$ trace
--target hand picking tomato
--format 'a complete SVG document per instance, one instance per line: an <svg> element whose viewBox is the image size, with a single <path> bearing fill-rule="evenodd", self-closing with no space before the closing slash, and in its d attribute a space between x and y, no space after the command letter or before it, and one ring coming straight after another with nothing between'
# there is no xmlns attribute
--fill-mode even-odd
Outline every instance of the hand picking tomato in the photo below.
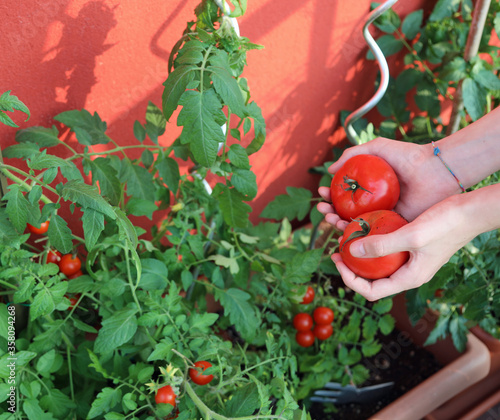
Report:
<svg viewBox="0 0 500 420"><path fill-rule="evenodd" d="M300 346L305 347L309 347L313 345L315 340L315 336L311 330L307 330L309 331L297 331L296 336L296 341Z"/></svg>
<svg viewBox="0 0 500 420"><path fill-rule="evenodd" d="M158 404L162 403L167 404L169 404L175 407L176 403L176 395L170 385L166 385L158 390L155 396L155 402Z"/></svg>
<svg viewBox="0 0 500 420"><path fill-rule="evenodd" d="M306 331L311 330L311 329L313 325L313 320L311 316L309 314L305 313L299 313L294 317L293 321L293 325L296 330L301 331Z"/></svg>
<svg viewBox="0 0 500 420"><path fill-rule="evenodd" d="M67 276L70 276L78 272L81 268L81 261L78 256L73 257L73 254L64 254L59 262L59 267L61 272Z"/></svg>
<svg viewBox="0 0 500 420"><path fill-rule="evenodd" d="M318 307L314 310L313 315L313 317L316 324L323 325L331 324L333 322L334 318L334 313L330 308L324 307Z"/></svg>
<svg viewBox="0 0 500 420"><path fill-rule="evenodd" d="M50 222L48 221L44 221L46 222L41 223L40 227L38 228L28 223L27 225L28 229L31 233L38 234L45 234L48 230Z"/></svg>
<svg viewBox="0 0 500 420"><path fill-rule="evenodd" d="M49 263L53 263L58 265L61 259L62 255L59 251L53 250L49 250L47 254L46 261L47 265Z"/></svg>
<svg viewBox="0 0 500 420"><path fill-rule="evenodd" d="M400 193L400 187L398 179L392 167L384 160L377 156L364 154L355 156L348 160L334 176L331 185L331 199L336 212L342 219L349 221L366 212L378 210L392 210L398 202Z"/></svg>
<svg viewBox="0 0 500 420"><path fill-rule="evenodd" d="M357 275L366 279L374 280L388 277L401 267L409 258L409 252L400 252L377 258L358 258L351 256L350 249L351 244L362 237L367 236L390 233L400 228L408 223L403 217L393 211L381 210L363 214L353 221L346 227L340 246L340 254L347 267Z"/></svg>
<svg viewBox="0 0 500 420"><path fill-rule="evenodd" d="M310 286L308 286L305 294L301 303L302 304L307 304L311 303L314 299L315 295L315 293L314 289Z"/></svg>
<svg viewBox="0 0 500 420"><path fill-rule="evenodd" d="M212 375L204 375L202 372L213 365L207 361L198 361L193 364L197 369L191 368L189 371L189 375L191 379L195 384L200 385L205 385L211 382L214 376ZM200 371L201 368L201 373Z"/></svg>
<svg viewBox="0 0 500 420"><path fill-rule="evenodd" d="M333 333L333 326L330 324L316 324L313 329L313 333L315 337L321 340L325 340L330 337Z"/></svg>

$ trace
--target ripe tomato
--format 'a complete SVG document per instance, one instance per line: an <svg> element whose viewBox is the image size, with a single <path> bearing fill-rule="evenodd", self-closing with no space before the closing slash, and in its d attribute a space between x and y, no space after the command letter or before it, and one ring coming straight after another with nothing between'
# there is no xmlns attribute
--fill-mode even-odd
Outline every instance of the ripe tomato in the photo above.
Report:
<svg viewBox="0 0 500 420"><path fill-rule="evenodd" d="M321 340L325 340L330 337L333 333L333 326L330 324L316 324L313 329L313 333L315 337Z"/></svg>
<svg viewBox="0 0 500 420"><path fill-rule="evenodd" d="M311 303L314 299L315 295L315 291L314 290L311 286L308 286L308 287L301 303L302 304L307 304Z"/></svg>
<svg viewBox="0 0 500 420"><path fill-rule="evenodd" d="M71 297L67 296L64 296L70 300L70 305L68 306L68 310L70 310L77 304L79 299L80 299L81 294L76 294L75 296Z"/></svg>
<svg viewBox="0 0 500 420"><path fill-rule="evenodd" d="M48 221L44 221L46 222L41 223L40 227L38 228L28 223L27 225L28 229L31 233L38 234L45 234L47 231L49 227L50 222Z"/></svg>
<svg viewBox="0 0 500 420"><path fill-rule="evenodd" d="M300 346L305 347L309 347L313 345L314 343L315 337L312 331L308 330L309 331L298 331L296 334L296 341Z"/></svg>
<svg viewBox="0 0 500 420"><path fill-rule="evenodd" d="M49 250L47 254L46 263L53 263L58 265L61 259L62 255L59 251L53 250Z"/></svg>
<svg viewBox="0 0 500 420"><path fill-rule="evenodd" d="M330 308L324 307L318 307L314 310L313 315L314 321L318 324L323 325L330 324L333 322L334 318L334 313Z"/></svg>
<svg viewBox="0 0 500 420"><path fill-rule="evenodd" d="M293 324L294 328L298 331L306 331L311 330L311 329L313 325L313 320L311 316L309 314L305 313L299 313L294 317L293 322Z"/></svg>
<svg viewBox="0 0 500 420"><path fill-rule="evenodd" d="M195 384L200 385L205 385L211 382L213 378L213 375L204 375L202 372L213 365L207 361L198 361L193 364L197 369L191 368L189 371L189 375L191 379ZM201 373L200 371L201 368Z"/></svg>
<svg viewBox="0 0 500 420"><path fill-rule="evenodd" d="M166 385L158 390L155 396L155 402L158 404L162 403L167 404L169 404L175 407L176 403L176 396L171 386L170 385Z"/></svg>
<svg viewBox="0 0 500 420"><path fill-rule="evenodd" d="M78 256L73 257L73 254L66 254L61 257L59 264L60 271L67 276L70 276L78 272L81 268L81 261Z"/></svg>
<svg viewBox="0 0 500 420"><path fill-rule="evenodd" d="M346 228L340 246L340 254L347 267L357 275L366 279L374 280L389 277L409 259L409 252L400 252L377 258L356 258L351 255L350 251L350 247L352 243L364 236L390 233L409 223L403 217L393 211L383 210L363 214L357 219L351 222Z"/></svg>
<svg viewBox="0 0 500 420"><path fill-rule="evenodd" d="M77 271L77 272L71 275L67 276L68 280L69 280L79 277L83 275L83 272L80 270Z"/></svg>
<svg viewBox="0 0 500 420"><path fill-rule="evenodd" d="M378 210L392 210L398 202L400 191L399 181L392 167L380 157L371 155L357 155L348 160L334 176L331 185L331 199L336 212L342 219L349 221L366 212Z"/></svg>

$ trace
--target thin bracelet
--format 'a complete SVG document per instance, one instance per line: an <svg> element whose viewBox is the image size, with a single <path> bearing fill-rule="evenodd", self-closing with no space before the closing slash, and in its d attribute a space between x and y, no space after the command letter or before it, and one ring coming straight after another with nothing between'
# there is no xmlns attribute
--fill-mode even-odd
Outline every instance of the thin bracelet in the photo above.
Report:
<svg viewBox="0 0 500 420"><path fill-rule="evenodd" d="M467 190L465 188L458 178L454 173L451 168L447 165L445 161L442 159L440 150L435 144L433 140L432 142L431 142L434 149L434 155L438 157L444 165L453 176L459 185L463 193L464 192Z"/></svg>

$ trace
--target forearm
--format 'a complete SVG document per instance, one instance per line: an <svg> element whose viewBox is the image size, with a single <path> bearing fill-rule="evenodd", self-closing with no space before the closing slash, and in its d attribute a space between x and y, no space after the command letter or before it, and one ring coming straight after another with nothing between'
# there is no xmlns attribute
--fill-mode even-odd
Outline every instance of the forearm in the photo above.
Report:
<svg viewBox="0 0 500 420"><path fill-rule="evenodd" d="M494 184L470 192L457 197L463 204L463 223L466 223L472 230L471 236L474 237L485 232L500 228L500 184Z"/></svg>
<svg viewBox="0 0 500 420"><path fill-rule="evenodd" d="M477 183L496 171L500 170L500 108L496 108L482 118L459 131L435 143L440 148L443 159L448 164L461 182L467 188Z"/></svg>

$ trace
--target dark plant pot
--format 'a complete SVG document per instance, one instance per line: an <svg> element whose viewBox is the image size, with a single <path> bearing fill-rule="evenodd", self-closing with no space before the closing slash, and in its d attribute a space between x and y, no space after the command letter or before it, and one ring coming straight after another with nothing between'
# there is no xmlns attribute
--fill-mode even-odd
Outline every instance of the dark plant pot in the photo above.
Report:
<svg viewBox="0 0 500 420"><path fill-rule="evenodd" d="M370 418L370 420L389 420L400 419L409 420L432 419L427 416L462 392L480 381L487 376L490 370L491 356L487 346L471 332L468 336L468 341L465 352L461 354L457 352L451 340L442 340L431 346L426 347L444 367L426 380ZM396 328L408 334L415 344L422 345L433 327L437 317L431 311L413 326L407 313L404 295L400 294L393 299L394 303L392 314L396 320Z"/></svg>

